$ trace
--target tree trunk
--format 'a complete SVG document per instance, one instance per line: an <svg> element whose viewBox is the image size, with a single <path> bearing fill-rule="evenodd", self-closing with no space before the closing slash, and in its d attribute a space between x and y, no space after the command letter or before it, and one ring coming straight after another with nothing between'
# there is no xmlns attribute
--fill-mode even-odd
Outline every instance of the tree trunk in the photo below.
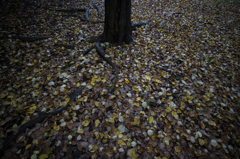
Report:
<svg viewBox="0 0 240 159"><path fill-rule="evenodd" d="M105 22L104 31L102 36L105 42L106 41L115 44L121 44L124 42L127 44L133 43L131 25L131 0L105 0Z"/></svg>

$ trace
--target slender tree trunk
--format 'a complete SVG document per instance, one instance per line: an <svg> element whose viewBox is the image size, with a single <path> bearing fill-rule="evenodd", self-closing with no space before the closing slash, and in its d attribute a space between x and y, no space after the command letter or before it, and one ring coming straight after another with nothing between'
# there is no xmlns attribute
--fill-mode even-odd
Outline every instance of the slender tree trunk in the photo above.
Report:
<svg viewBox="0 0 240 159"><path fill-rule="evenodd" d="M104 31L102 36L103 40L112 43L117 44L121 44L124 42L127 44L133 43L131 25L131 0L105 0L105 22Z"/></svg>

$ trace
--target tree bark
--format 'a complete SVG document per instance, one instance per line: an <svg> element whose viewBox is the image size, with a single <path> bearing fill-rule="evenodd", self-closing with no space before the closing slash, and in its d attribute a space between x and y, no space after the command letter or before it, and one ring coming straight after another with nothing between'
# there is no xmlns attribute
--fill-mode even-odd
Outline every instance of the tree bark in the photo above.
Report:
<svg viewBox="0 0 240 159"><path fill-rule="evenodd" d="M114 44L121 44L124 42L127 44L134 43L132 38L131 21L131 0L105 0L105 22L104 31L102 36L103 40Z"/></svg>

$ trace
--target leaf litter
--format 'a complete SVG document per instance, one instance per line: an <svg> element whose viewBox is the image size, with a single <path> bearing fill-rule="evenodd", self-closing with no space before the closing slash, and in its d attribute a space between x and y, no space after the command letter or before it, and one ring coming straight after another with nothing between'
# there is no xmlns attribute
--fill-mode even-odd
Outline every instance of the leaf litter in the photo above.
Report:
<svg viewBox="0 0 240 159"><path fill-rule="evenodd" d="M51 8L59 9L68 8L90 8L90 21L101 21L104 17L99 17L96 9L85 1L40 2L34 1L13 4L9 2L4 3L0 36L9 38L0 39L1 80L0 99L1 106L0 111L1 122L0 148L9 135L16 134L21 125L37 117L39 112L51 112L68 104L71 106L54 116L50 116L45 120L31 128L27 128L10 146L6 151L3 158L56 158L76 156L80 153L82 158L92 157L97 158L104 156L110 158L119 158L123 156L131 158L166 158L175 157L184 158L188 157L195 158L218 157L231 158L239 156L240 136L238 131L240 118L239 111L239 47L240 13L239 2L234 0L188 1L157 1L133 0L132 5L132 23L149 20L147 24L136 29L133 34L136 45L114 46L108 43L100 44L105 47L106 56L111 58L118 68L119 72L113 94L109 93L106 84L111 86L112 68L99 57L95 49L86 55L81 55L93 45L85 41L89 38L98 35L103 32L103 24L92 24L68 13L58 12ZM16 38L20 35L27 37L46 36L51 37L38 42L29 42ZM71 101L68 95L83 85L87 88L77 97L76 101ZM104 12L104 3L96 0L95 4ZM84 12L78 14L83 17Z"/></svg>

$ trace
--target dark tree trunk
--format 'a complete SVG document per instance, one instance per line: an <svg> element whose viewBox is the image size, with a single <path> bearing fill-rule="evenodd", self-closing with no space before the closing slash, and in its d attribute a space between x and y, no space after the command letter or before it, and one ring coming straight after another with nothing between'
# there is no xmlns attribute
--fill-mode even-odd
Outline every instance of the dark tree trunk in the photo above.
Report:
<svg viewBox="0 0 240 159"><path fill-rule="evenodd" d="M131 25L131 0L105 0L105 21L104 32L102 36L103 40L114 44L121 44L124 42L127 44L133 43Z"/></svg>

